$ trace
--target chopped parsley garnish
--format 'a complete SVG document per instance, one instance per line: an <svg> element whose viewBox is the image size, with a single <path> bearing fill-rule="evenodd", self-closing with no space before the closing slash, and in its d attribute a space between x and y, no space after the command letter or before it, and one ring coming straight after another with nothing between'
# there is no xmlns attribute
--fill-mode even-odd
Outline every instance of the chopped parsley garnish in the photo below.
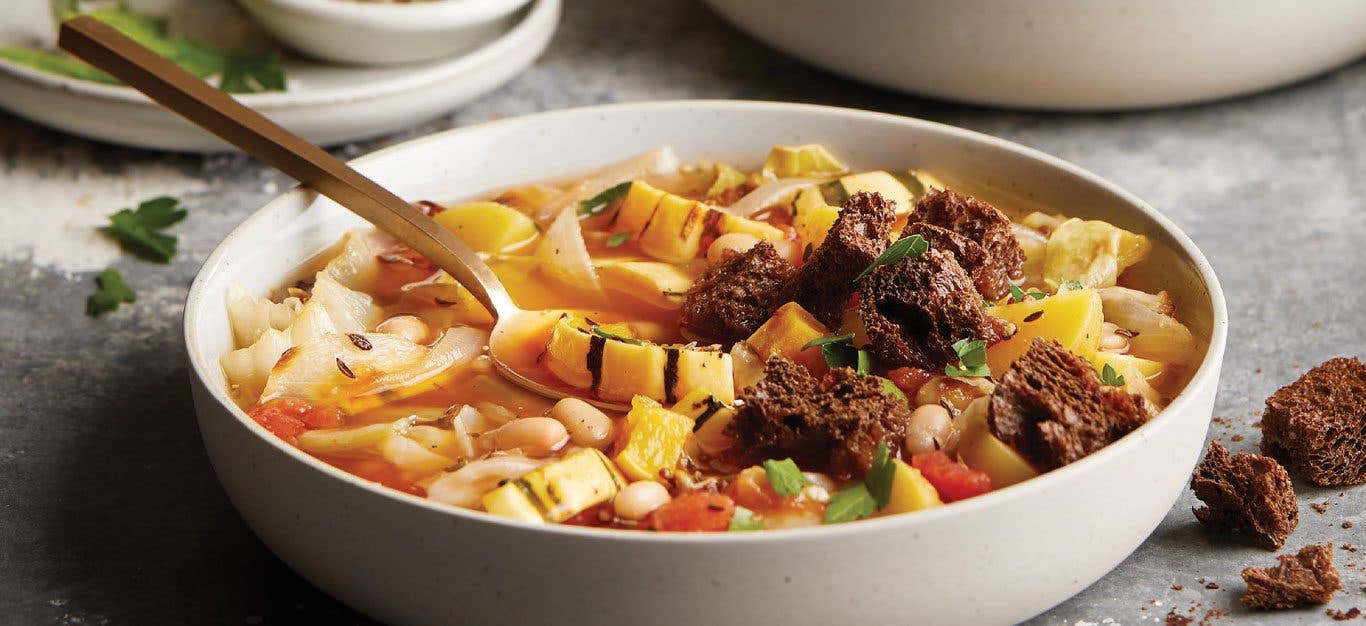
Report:
<svg viewBox="0 0 1366 626"><path fill-rule="evenodd" d="M621 231L623 232L614 233L607 239L606 244L609 248L615 248L624 244L631 237L631 232L627 231Z"/></svg>
<svg viewBox="0 0 1366 626"><path fill-rule="evenodd" d="M96 316L115 310L122 303L131 303L136 301L136 294L124 281L118 271L112 268L108 268L101 272L95 279L97 286L97 291L87 298L87 315Z"/></svg>
<svg viewBox="0 0 1366 626"><path fill-rule="evenodd" d="M762 464L769 481L775 492L782 496L789 496L796 495L808 481L791 458L780 460L765 460Z"/></svg>
<svg viewBox="0 0 1366 626"><path fill-rule="evenodd" d="M632 181L626 181L607 189L590 198L579 202L578 214L582 217L592 217L603 213L613 204L625 197L632 185Z"/></svg>
<svg viewBox="0 0 1366 626"><path fill-rule="evenodd" d="M734 513L728 528L729 531L750 531L763 530L764 526L763 522L755 517L753 511L741 506L736 506Z"/></svg>
<svg viewBox="0 0 1366 626"><path fill-rule="evenodd" d="M615 334L604 330L600 326L595 326L590 330L593 334L606 339L621 341L633 345L641 345L643 344L642 340Z"/></svg>
<svg viewBox="0 0 1366 626"><path fill-rule="evenodd" d="M831 344L838 344L851 342L855 335L852 333L840 335L824 336L811 340L802 346L803 350L814 347L823 346Z"/></svg>
<svg viewBox="0 0 1366 626"><path fill-rule="evenodd" d="M858 483L852 486L833 494L825 510L824 523L829 524L845 522L863 518L869 516L875 511L877 506L865 483Z"/></svg>
<svg viewBox="0 0 1366 626"><path fill-rule="evenodd" d="M838 492L831 497L825 512L824 523L829 524L850 521L867 517L877 510L886 506L889 500L895 473L895 464L885 443L879 443L873 462L863 481Z"/></svg>
<svg viewBox="0 0 1366 626"><path fill-rule="evenodd" d="M1059 282L1059 290L1065 289L1069 291L1079 290L1084 288L1084 286L1080 281L1073 279L1066 279Z"/></svg>
<svg viewBox="0 0 1366 626"><path fill-rule="evenodd" d="M983 377L990 376L990 370L986 360L986 340L977 340L962 339L954 343L952 347L959 359L959 365L946 365L945 374L951 377Z"/></svg>
<svg viewBox="0 0 1366 626"><path fill-rule="evenodd" d="M1009 288L1010 298L1012 302L1023 302L1027 297L1031 297L1036 300L1041 300L1045 298L1046 294L1039 292L1027 292L1019 287L1012 285Z"/></svg>
<svg viewBox="0 0 1366 626"><path fill-rule="evenodd" d="M869 492L879 509L885 507L890 498L893 480L895 473L895 466L890 457L890 453L885 443L880 442L877 449L873 462L864 480Z"/></svg>
<svg viewBox="0 0 1366 626"><path fill-rule="evenodd" d="M856 282L880 266L893 264L907 258L915 258L929 250L929 243L922 236L915 234L898 240L890 245L864 270L854 280Z"/></svg>
<svg viewBox="0 0 1366 626"><path fill-rule="evenodd" d="M895 397L906 403L909 402L904 392L892 381L890 379L879 377L881 381L884 393Z"/></svg>
<svg viewBox="0 0 1366 626"><path fill-rule="evenodd" d="M146 259L167 264L176 253L177 237L160 232L185 218L188 212L181 208L177 199L169 197L158 197L140 203L136 210L125 208L108 216L111 225L100 229L115 238L123 248Z"/></svg>
<svg viewBox="0 0 1366 626"><path fill-rule="evenodd" d="M1125 385L1125 380L1124 376L1118 374L1112 365L1105 363L1100 373L1100 379L1103 384L1108 386L1121 387Z"/></svg>

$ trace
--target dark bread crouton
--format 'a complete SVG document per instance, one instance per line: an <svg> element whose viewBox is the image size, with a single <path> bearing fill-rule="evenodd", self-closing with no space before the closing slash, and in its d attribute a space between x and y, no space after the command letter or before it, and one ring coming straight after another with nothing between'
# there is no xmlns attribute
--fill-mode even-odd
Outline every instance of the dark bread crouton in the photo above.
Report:
<svg viewBox="0 0 1366 626"><path fill-rule="evenodd" d="M686 293L680 315L680 324L691 332L711 340L730 345L751 335L783 304L791 300L791 285L797 270L769 243L762 241L743 254L731 252L704 272Z"/></svg>
<svg viewBox="0 0 1366 626"><path fill-rule="evenodd" d="M1280 389L1267 400L1262 423L1263 437L1262 448L1265 453L1281 460L1294 473L1317 485L1326 486L1359 484L1366 481L1366 366L1357 358L1340 357L1329 360L1310 370L1295 382Z"/></svg>
<svg viewBox="0 0 1366 626"><path fill-rule="evenodd" d="M990 276L989 287L994 295L983 292L984 297L995 299L1003 296L1010 280L1022 277L1024 253L1014 235L1010 220L1004 213L987 203L949 190L941 190L932 188L918 201L912 216L913 220L941 227L963 236L982 247L989 257L988 269L984 272Z"/></svg>
<svg viewBox="0 0 1366 626"><path fill-rule="evenodd" d="M871 465L879 443L886 444L893 458L898 457L911 413L905 402L887 394L878 378L858 375L849 368L835 368L818 382L806 368L787 359L774 357L767 362L762 380L742 391L740 408L726 431L740 443L737 448L754 457L744 461L753 462L767 458L791 457L804 468L824 469L833 476L843 479L864 476Z"/></svg>
<svg viewBox="0 0 1366 626"><path fill-rule="evenodd" d="M1298 523L1298 509L1292 484L1288 474L1273 458L1247 453L1232 455L1217 441L1211 441L1207 454L1192 476L1191 486L1197 497L1207 505L1193 510L1200 523L1212 530L1240 534L1248 537L1267 550L1280 549Z"/></svg>
<svg viewBox="0 0 1366 626"><path fill-rule="evenodd" d="M959 339L980 339L993 342L1006 338L1010 331L1010 324L986 314L971 279L950 253L932 248L919 256L878 268L859 282L859 312L870 342L869 348L887 368L908 366L941 372L945 365L957 362L958 358L952 346Z"/></svg>
<svg viewBox="0 0 1366 626"><path fill-rule="evenodd" d="M902 237L918 235L925 239L931 248L950 252L961 267L967 272L978 292L986 299L995 300L1003 297L1008 291L1009 281L982 246L957 233L944 228L923 222L913 222L906 225L902 232Z"/></svg>
<svg viewBox="0 0 1366 626"><path fill-rule="evenodd" d="M1300 550L1296 555L1278 555L1278 565L1267 568L1248 567L1241 571L1248 590L1241 596L1240 601L1248 607L1263 609L1286 609L1308 604L1324 604L1330 601L1335 592L1340 588L1340 578L1333 564L1331 545L1310 545Z"/></svg>
<svg viewBox="0 0 1366 626"><path fill-rule="evenodd" d="M999 380L991 397L988 424L993 434L1018 452L1038 470L1049 471L1078 460L1100 449L1136 429L1148 420L1141 396L1126 393L1116 388L1102 386L1090 362L1067 350L1056 341L1035 338L1027 352L1016 360Z"/></svg>
<svg viewBox="0 0 1366 626"><path fill-rule="evenodd" d="M876 260L888 244L894 218L893 203L877 193L862 192L849 197L823 242L813 250L797 274L795 289L796 302L829 328L840 328L843 312L855 290L854 279Z"/></svg>

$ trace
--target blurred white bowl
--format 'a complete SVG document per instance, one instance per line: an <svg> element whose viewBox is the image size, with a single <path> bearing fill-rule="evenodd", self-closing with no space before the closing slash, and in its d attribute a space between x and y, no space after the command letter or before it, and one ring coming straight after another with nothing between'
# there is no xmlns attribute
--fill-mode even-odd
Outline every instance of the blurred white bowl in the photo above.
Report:
<svg viewBox="0 0 1366 626"><path fill-rule="evenodd" d="M1303 78L1366 55L1366 3L1359 0L1150 0L1134 2L1115 0L859 0L703 0L727 20L775 48L830 71L876 85L941 98L998 106L1051 109L1118 109L1172 105L1251 93Z"/></svg>
<svg viewBox="0 0 1366 626"><path fill-rule="evenodd" d="M1188 386L1160 415L1133 433L1082 460L1026 482L930 511L822 527L749 533L653 533L525 523L435 503L346 473L285 443L251 420L229 397L218 359L233 345L224 298L230 282L266 294L362 220L310 190L296 188L266 205L233 231L201 267L185 307L185 335L199 427L214 469L234 505L262 540L300 574L346 603L386 623L511 625L766 624L1001 624L1019 622L1073 595L1113 568L1151 533L1185 487L1202 446L1213 406L1227 330L1225 303L1213 270L1191 241L1155 209L1091 173L1028 148L972 132L914 119L845 109L772 103L710 101L638 103L560 111L475 125L414 140L356 160L355 167L404 197L458 200L534 180L561 179L669 143L684 160L764 154L772 144L822 142L859 167L919 167L941 174L957 188L994 202L1106 220L1154 238L1152 287L1168 290L1191 329L1210 343Z"/></svg>
<svg viewBox="0 0 1366 626"><path fill-rule="evenodd" d="M361 0L238 0L241 5L277 39L303 53L321 60L356 65L393 65L438 59L471 49L496 37L511 25L515 12L530 0L426 0L408 3L386 3Z"/></svg>

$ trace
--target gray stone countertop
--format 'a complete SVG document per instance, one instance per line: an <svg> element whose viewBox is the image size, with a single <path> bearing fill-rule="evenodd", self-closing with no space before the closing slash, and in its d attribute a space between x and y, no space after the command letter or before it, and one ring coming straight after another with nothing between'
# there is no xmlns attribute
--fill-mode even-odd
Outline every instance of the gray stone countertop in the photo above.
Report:
<svg viewBox="0 0 1366 626"><path fill-rule="evenodd" d="M180 323L186 289L199 264L232 227L289 183L245 156L170 156L70 138L0 112L0 508L0 624L370 623L294 575L256 540L225 499L205 458L192 417ZM745 37L693 2L573 1L549 50L524 76L457 112L390 138L338 149L349 157L432 131L537 111L609 102L685 98L734 98L815 102L899 113L962 126L1033 146L1093 170L1150 201L1189 233L1213 262L1226 292L1232 324L1211 435L1235 451L1254 450L1261 436L1256 427L1264 397L1309 367L1334 355L1366 355L1366 286L1366 64L1360 63L1269 93L1237 100L1158 111L1114 114L1052 114L1006 112L933 102L855 84L798 64ZM1239 609L1241 567L1272 562L1272 554L1205 534L1194 520L1187 492L1148 541L1108 576L1032 623L1068 625L1161 622L1169 611L1201 619L1214 609L1227 621L1286 624L1327 622L1323 607L1267 614ZM90 233L104 214L165 191L182 196L192 216L177 229L183 252L167 267L125 258ZM1320 489L1298 484L1302 519L1286 550L1321 542L1366 544L1366 489ZM112 262L139 291L138 303L98 320L83 312L95 271ZM1331 608L1366 607L1366 555L1334 548L1344 586Z"/></svg>

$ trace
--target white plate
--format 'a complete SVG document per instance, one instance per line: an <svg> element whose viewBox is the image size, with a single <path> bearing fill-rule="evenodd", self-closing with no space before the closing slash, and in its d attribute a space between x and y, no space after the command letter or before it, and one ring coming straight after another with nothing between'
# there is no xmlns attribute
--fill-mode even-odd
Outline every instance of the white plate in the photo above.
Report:
<svg viewBox="0 0 1366 626"><path fill-rule="evenodd" d="M387 134L435 117L499 87L530 65L546 47L558 23L562 0L537 0L508 32L479 49L447 61L411 66L372 68L330 66L292 58L286 61L287 92L238 95L238 100L314 143L332 145ZM179 151L219 151L233 149L215 137L167 111L131 88L97 83L50 74L0 59L0 107L33 121L88 138L139 147ZM12 36L0 31L0 45L15 43Z"/></svg>
<svg viewBox="0 0 1366 626"><path fill-rule="evenodd" d="M1115 109L1171 105L1252 93L1316 74L1366 54L1366 3L1361 0L1150 0L1135 2L1108 0L819 0L703 0L727 20L775 48L830 71L884 87L953 100L998 106L1052 109Z"/></svg>

